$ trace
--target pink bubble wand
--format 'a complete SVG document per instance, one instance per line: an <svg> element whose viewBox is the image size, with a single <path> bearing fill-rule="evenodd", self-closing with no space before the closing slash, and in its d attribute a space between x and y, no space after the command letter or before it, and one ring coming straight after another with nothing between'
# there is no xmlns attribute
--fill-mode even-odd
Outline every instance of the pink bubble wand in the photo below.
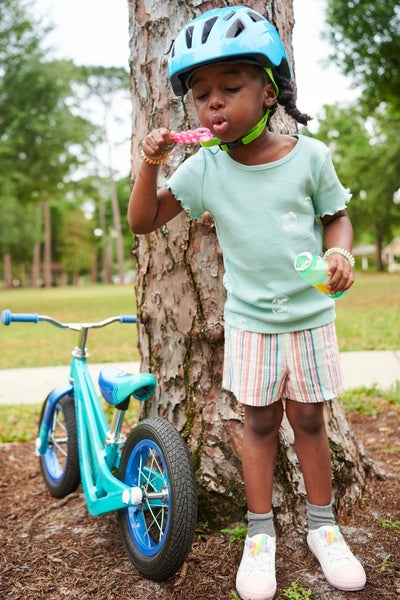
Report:
<svg viewBox="0 0 400 600"><path fill-rule="evenodd" d="M209 129L205 127L201 127L194 130L189 130L181 132L177 132L173 137L173 141L182 144L192 144L202 142L210 141L214 137Z"/></svg>

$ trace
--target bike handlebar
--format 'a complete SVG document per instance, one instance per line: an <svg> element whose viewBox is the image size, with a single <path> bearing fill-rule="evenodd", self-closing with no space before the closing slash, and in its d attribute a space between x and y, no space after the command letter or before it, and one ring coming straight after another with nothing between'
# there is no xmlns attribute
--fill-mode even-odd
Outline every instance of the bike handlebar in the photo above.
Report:
<svg viewBox="0 0 400 600"><path fill-rule="evenodd" d="M121 324L128 323L137 323L137 316L133 315L120 315L120 322Z"/></svg>
<svg viewBox="0 0 400 600"><path fill-rule="evenodd" d="M13 313L8 309L2 310L2 324L7 326L12 322L28 322L37 323L42 320L60 328L66 329L70 329L78 331L82 329L98 328L103 327L113 322L119 321L121 324L132 323L137 323L137 317L134 315L124 315L114 316L96 323L63 323L45 315L41 315L37 313Z"/></svg>
<svg viewBox="0 0 400 600"><path fill-rule="evenodd" d="M36 323L39 321L39 317L38 313L13 313L8 309L2 310L2 325L9 325L12 321L21 322L32 322Z"/></svg>

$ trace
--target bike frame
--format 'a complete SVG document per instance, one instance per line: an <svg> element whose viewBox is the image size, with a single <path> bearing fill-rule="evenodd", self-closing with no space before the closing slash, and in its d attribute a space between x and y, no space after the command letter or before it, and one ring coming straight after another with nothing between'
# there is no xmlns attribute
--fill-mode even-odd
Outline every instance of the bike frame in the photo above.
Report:
<svg viewBox="0 0 400 600"><path fill-rule="evenodd" d="M125 376L121 385L122 397L119 393L118 383L112 382L115 399L111 402L116 405L110 428L106 419L87 365L87 357L86 342L89 329L101 327L118 320L122 323L136 323L136 317L123 315L105 320L99 323L73 324L65 324L45 316L36 314L20 314L3 311L1 320L6 326L12 321L28 321L32 322L47 321L58 327L72 329L80 332L79 344L72 353L70 368L70 382L55 388L48 396L40 430L36 442L36 453L44 456L49 446L49 438L48 434L56 414L56 406L62 398L70 394L74 394L80 471L83 490L89 513L93 516L137 505L143 500L143 493L140 487L129 487L112 474L118 469L125 438L121 434L121 428L125 411L128 407L130 395L137 393L140 400L146 400L153 394L156 384L154 376L148 372L132 375L120 372ZM155 501L162 497L162 489L150 494Z"/></svg>

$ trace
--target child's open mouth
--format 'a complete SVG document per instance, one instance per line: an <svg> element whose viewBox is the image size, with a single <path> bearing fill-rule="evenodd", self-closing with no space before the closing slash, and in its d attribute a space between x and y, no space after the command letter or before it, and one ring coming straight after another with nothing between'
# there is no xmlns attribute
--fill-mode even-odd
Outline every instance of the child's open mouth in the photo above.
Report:
<svg viewBox="0 0 400 600"><path fill-rule="evenodd" d="M218 136L218 137L225 132L228 126L227 122L223 117L219 116L214 116L212 120L212 125L215 132Z"/></svg>

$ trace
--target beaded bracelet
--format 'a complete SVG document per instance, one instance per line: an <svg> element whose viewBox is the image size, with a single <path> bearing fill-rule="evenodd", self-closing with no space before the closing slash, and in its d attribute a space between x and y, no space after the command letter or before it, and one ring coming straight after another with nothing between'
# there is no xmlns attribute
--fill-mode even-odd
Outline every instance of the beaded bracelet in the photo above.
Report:
<svg viewBox="0 0 400 600"><path fill-rule="evenodd" d="M355 260L353 255L348 251L342 248L336 247L332 247L327 250L324 255L325 260L328 256L329 256L336 253L341 255L345 257L349 262L352 268L355 264Z"/></svg>
<svg viewBox="0 0 400 600"><path fill-rule="evenodd" d="M147 163L151 165L159 165L165 163L168 159L170 155L170 152L167 153L163 155L159 158L157 159L153 159L147 156L143 150L144 149L141 149L140 154L143 160Z"/></svg>

